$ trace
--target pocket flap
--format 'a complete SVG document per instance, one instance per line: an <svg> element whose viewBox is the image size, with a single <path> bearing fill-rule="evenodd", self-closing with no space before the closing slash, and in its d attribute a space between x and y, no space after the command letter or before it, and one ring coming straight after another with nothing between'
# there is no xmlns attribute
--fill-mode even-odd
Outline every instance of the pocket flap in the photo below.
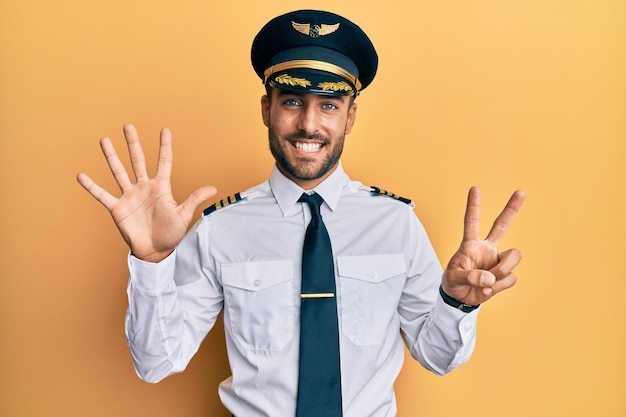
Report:
<svg viewBox="0 0 626 417"><path fill-rule="evenodd" d="M284 261L254 262L230 264L222 264L221 268L223 285L242 289L250 291L260 291L275 285L292 280L292 262L288 260Z"/></svg>
<svg viewBox="0 0 626 417"><path fill-rule="evenodd" d="M338 257L337 262L339 275L343 277L357 279L374 283L384 281L395 276L406 273L406 265L403 254L388 254L386 255L374 255L362 256Z"/></svg>

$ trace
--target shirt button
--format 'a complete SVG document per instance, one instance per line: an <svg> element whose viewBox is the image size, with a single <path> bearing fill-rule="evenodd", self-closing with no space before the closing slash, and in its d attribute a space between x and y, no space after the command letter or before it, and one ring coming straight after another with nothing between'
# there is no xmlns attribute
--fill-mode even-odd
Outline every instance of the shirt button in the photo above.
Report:
<svg viewBox="0 0 626 417"><path fill-rule="evenodd" d="M379 276L378 272L373 272L372 275L372 279L374 280L378 280Z"/></svg>
<svg viewBox="0 0 626 417"><path fill-rule="evenodd" d="M259 280L254 280L253 282L253 286L255 287L259 287L261 283Z"/></svg>

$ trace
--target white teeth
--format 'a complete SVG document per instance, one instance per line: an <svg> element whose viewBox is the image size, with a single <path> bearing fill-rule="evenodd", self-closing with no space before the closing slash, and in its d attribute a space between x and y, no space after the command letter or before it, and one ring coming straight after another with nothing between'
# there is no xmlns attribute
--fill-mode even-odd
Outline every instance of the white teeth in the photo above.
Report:
<svg viewBox="0 0 626 417"><path fill-rule="evenodd" d="M295 147L299 150L305 152L314 152L318 151L321 147L322 145L318 143L311 143L309 142L305 143L299 142L295 142Z"/></svg>

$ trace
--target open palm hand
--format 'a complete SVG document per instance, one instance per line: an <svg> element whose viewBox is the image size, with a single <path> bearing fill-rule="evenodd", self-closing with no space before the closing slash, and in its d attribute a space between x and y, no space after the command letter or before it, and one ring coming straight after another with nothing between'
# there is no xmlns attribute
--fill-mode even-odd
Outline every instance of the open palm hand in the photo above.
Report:
<svg viewBox="0 0 626 417"><path fill-rule="evenodd" d="M170 180L173 158L171 132L167 129L161 130L159 156L155 178L148 177L145 159L136 129L131 125L125 125L124 132L136 181L132 183L109 138L104 138L99 142L112 173L122 193L118 199L97 184L86 175L82 173L77 176L78 182L95 198L109 210L118 229L136 257L146 261L157 262L168 256L185 235L193 216L194 211L202 202L215 195L216 191L213 186L205 186L197 189L180 205L174 200L171 189Z"/></svg>

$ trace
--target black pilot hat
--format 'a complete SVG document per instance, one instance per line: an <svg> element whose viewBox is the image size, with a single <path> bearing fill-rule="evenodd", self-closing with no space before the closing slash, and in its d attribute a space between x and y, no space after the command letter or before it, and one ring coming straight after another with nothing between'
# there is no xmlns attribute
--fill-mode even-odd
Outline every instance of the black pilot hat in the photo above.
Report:
<svg viewBox="0 0 626 417"><path fill-rule="evenodd" d="M376 73L378 62L378 57L372 42L360 27L345 18L331 12L312 10L299 10L279 16L271 20L262 28L253 41L251 52L251 60L255 71L264 83L276 88L288 90L293 92L335 96L356 95L370 84Z"/></svg>

